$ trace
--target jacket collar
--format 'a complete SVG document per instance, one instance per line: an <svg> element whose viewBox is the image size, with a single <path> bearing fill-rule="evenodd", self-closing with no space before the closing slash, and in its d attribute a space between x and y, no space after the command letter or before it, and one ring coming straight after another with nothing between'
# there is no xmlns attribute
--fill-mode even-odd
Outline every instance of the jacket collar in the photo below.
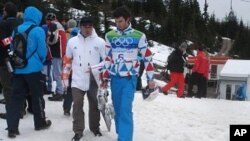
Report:
<svg viewBox="0 0 250 141"><path fill-rule="evenodd" d="M126 29L122 30L117 28L116 31L118 34L122 35L126 35L132 32L133 32L133 27L132 29L131 22L128 27Z"/></svg>
<svg viewBox="0 0 250 141"><path fill-rule="evenodd" d="M81 31L78 32L78 37L82 37L86 39L87 38L94 38L98 36L94 28L93 29L92 34L90 36L86 37L84 37L81 33Z"/></svg>

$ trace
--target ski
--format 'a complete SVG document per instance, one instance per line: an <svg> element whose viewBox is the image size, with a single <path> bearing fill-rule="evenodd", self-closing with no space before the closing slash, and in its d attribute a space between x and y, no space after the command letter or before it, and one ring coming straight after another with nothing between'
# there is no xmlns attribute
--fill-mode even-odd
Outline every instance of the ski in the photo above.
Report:
<svg viewBox="0 0 250 141"><path fill-rule="evenodd" d="M112 122L111 122L114 117L114 112L113 105L109 103L108 102L108 97L109 93L108 93L107 89L100 88L99 87L97 96L98 104L98 108L100 111L105 122L106 126L109 132L111 130L111 126Z"/></svg>
<svg viewBox="0 0 250 141"><path fill-rule="evenodd" d="M155 86L155 88L151 89L147 86L146 87L142 89L142 96L145 101L153 101L159 94L160 87L159 86Z"/></svg>

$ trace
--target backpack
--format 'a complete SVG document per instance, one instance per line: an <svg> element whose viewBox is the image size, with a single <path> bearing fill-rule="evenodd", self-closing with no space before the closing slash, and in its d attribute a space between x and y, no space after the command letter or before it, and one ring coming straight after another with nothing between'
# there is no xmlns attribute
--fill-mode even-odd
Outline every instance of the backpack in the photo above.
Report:
<svg viewBox="0 0 250 141"><path fill-rule="evenodd" d="M31 30L35 27L35 25L31 25L25 32L20 32L20 34L17 30L17 28L15 28L14 32L14 36L12 42L12 51L13 51L11 55L10 54L10 59L12 67L17 68L23 68L27 65L28 61L29 58L33 56L37 49L34 50L29 57L26 58L27 46L28 35Z"/></svg>

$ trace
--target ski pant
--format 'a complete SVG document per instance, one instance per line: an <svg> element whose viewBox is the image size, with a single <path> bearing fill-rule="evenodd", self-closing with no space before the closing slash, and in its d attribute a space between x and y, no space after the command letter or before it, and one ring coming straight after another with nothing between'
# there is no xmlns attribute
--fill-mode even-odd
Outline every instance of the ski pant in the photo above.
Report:
<svg viewBox="0 0 250 141"><path fill-rule="evenodd" d="M66 111L70 111L71 110L72 102L73 102L72 95L72 90L71 86L72 78L72 73L69 78L69 84L67 88L66 94L64 94L63 109Z"/></svg>
<svg viewBox="0 0 250 141"><path fill-rule="evenodd" d="M84 96L86 92L89 104L89 127L92 132L99 130L100 123L99 125L100 119L100 112L98 108L97 95L98 87L95 80L93 76L91 76L91 78L90 87L88 91L83 91L77 88L73 87L72 88L73 106L73 130L75 134L80 134L82 135L85 128L85 117L84 119L85 114L83 110L84 100Z"/></svg>
<svg viewBox="0 0 250 141"><path fill-rule="evenodd" d="M196 83L198 82L197 79L197 73L195 72L194 71L191 75L190 79L188 83L188 92L187 97L191 97L195 96L194 92L193 91L193 86L198 84Z"/></svg>
<svg viewBox="0 0 250 141"><path fill-rule="evenodd" d="M132 106L134 98L134 94L136 89L137 80L137 76L124 77L116 76L111 76L111 86L112 100L115 112L115 121L116 131L118 135L118 141L132 141L133 139L133 119Z"/></svg>
<svg viewBox="0 0 250 141"><path fill-rule="evenodd" d="M45 102L43 98L42 88L41 81L41 72L34 72L36 73L24 74L19 74L13 75L13 79L12 86L13 89L10 101L8 108L7 116L7 120L8 130L17 130L18 128L21 110L23 110L23 105L26 97L28 93L30 93L32 98L32 107L34 119L34 124L35 128L38 128L43 126L46 125L44 108Z"/></svg>
<svg viewBox="0 0 250 141"><path fill-rule="evenodd" d="M33 112L32 107L32 97L28 92L28 95L26 97L26 102L24 102L24 112L25 112L27 108L28 112L34 113ZM44 106L43 108L45 108Z"/></svg>
<svg viewBox="0 0 250 141"><path fill-rule="evenodd" d="M189 82L188 87L188 96L194 96L193 89L193 85L197 85L198 91L197 90L197 95L195 95L195 97L199 98L203 97L206 98L207 92L207 81L206 76L205 78L202 74L195 72L192 73L190 84Z"/></svg>
<svg viewBox="0 0 250 141"><path fill-rule="evenodd" d="M7 112L7 107L9 104L10 99L12 90L11 83L11 72L10 74L7 68L8 67L0 67L0 79L1 77L0 81L2 85L4 98L6 100L6 104L5 106Z"/></svg>
<svg viewBox="0 0 250 141"><path fill-rule="evenodd" d="M48 61L46 65L47 65L47 90L49 91L53 91L52 88L53 77L52 73L51 69L52 71L52 62L50 61Z"/></svg>
<svg viewBox="0 0 250 141"><path fill-rule="evenodd" d="M165 85L162 89L163 92L167 92L171 87L173 87L176 83L178 86L177 96L179 97L183 96L184 92L185 81L184 80L184 74L182 73L175 72L171 72L170 75L170 81L166 84L168 85Z"/></svg>
<svg viewBox="0 0 250 141"><path fill-rule="evenodd" d="M56 89L55 93L58 94L62 94L64 93L63 84L61 79L62 69L62 59L60 58L54 58L52 59L53 73L53 80L56 81Z"/></svg>
<svg viewBox="0 0 250 141"><path fill-rule="evenodd" d="M207 92L207 81L206 76L205 78L202 74L198 73L196 74L198 74L197 77L197 82L198 80L197 87L198 87L197 96L199 98L203 97L206 98Z"/></svg>

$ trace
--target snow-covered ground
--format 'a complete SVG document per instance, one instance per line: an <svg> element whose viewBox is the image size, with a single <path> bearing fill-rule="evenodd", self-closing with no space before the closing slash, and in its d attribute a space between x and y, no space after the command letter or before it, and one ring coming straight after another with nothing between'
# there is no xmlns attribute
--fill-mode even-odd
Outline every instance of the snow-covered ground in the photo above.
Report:
<svg viewBox="0 0 250 141"><path fill-rule="evenodd" d="M250 102L246 101L233 101L214 99L204 99L188 98L182 99L178 98L174 95L167 95L169 96L160 95L152 102L143 101L141 94L137 92L135 95L134 104L134 141L196 141L204 140L205 141L229 141L229 125L234 124L250 124L249 118L250 116ZM62 102L53 102L47 101L47 96L45 96L46 104L46 116L52 121L52 125L49 129L41 131L35 131L33 124L33 117L31 114L27 114L20 122L19 128L21 135L17 136L16 139L8 139L6 129L6 120L0 119L0 141L7 141L11 140L22 141L70 141L74 134L72 130L72 117L67 117L63 115ZM111 132L108 132L105 126L103 119L101 119L101 130L104 136L100 137L96 137L89 131L87 123L83 139L85 141L116 141L116 136L113 121ZM4 112L4 105L0 104L0 112ZM85 105L85 110L87 113L87 102ZM89 116L86 116L86 124Z"/></svg>

